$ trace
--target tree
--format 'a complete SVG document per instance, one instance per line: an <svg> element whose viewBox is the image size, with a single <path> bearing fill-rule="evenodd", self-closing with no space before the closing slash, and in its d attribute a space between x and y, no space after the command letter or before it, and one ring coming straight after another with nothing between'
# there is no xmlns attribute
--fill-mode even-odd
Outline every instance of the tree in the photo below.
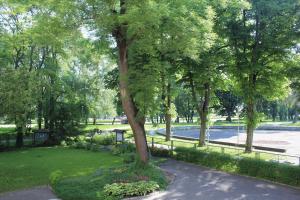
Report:
<svg viewBox="0 0 300 200"><path fill-rule="evenodd" d="M32 119L35 108L35 98L36 94L35 81L35 74L30 72L26 69L21 68L17 69L5 68L0 69L0 102L1 106L0 115L4 115L15 122L17 132L16 145L18 147L23 147L23 135L25 132L30 119Z"/></svg>
<svg viewBox="0 0 300 200"><path fill-rule="evenodd" d="M285 1L273 0L267 2L263 0L252 0L241 8L233 7L232 12L228 11L222 16L224 27L221 34L226 34L230 45L235 62L231 71L240 89L240 93L243 98L246 105L247 119L247 129L246 152L252 152L253 132L257 124L256 99L260 95L267 99L272 99L285 96L284 91L287 91L287 80L283 72L289 54L291 54L291 49L295 44L297 40L297 29L299 22L299 15L297 15L297 8L299 8L299 2L292 0Z"/></svg>
<svg viewBox="0 0 300 200"><path fill-rule="evenodd" d="M241 102L240 98L235 95L234 95L232 91L226 91L218 90L215 92L219 102L219 106L217 106L217 110L218 110L220 115L225 116L227 116L226 121L232 122L232 116L236 115L237 107Z"/></svg>
<svg viewBox="0 0 300 200"><path fill-rule="evenodd" d="M137 103L129 88L128 78L130 67L128 61L130 60L130 56L129 52L132 44L138 42L142 39L149 41L154 34L162 9L155 1L141 1L143 2L121 0L119 1L86 1L82 6L85 10L88 17L92 17L97 30L100 36L107 39L108 43L111 43L114 39L117 50L119 73L119 79L120 95L123 108L133 132L138 154L140 159L143 163L147 163L149 158L148 153L148 149L144 127L145 119L139 108ZM138 23L135 19L139 19ZM146 43L143 43L144 48Z"/></svg>
<svg viewBox="0 0 300 200"><path fill-rule="evenodd" d="M193 104L191 92L186 88L180 88L180 89L179 93L175 99L175 104L177 112L179 117L184 117L187 123L193 123L194 111L194 104Z"/></svg>

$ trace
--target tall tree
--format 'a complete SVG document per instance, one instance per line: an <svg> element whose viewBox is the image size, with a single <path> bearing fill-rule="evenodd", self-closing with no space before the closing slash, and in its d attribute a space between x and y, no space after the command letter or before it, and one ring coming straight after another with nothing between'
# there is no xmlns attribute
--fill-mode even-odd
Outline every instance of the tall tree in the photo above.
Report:
<svg viewBox="0 0 300 200"><path fill-rule="evenodd" d="M256 99L260 95L268 99L284 96L287 86L286 78L283 73L285 62L289 56L292 47L295 46L298 37L299 16L298 12L299 6L299 1L289 0L285 1L277 0L271 0L267 2L263 0L251 0L243 7L235 7L230 11L224 12L223 19L224 28L221 34L227 34L232 51L232 55L235 61L231 72L235 78L240 88L240 93L244 100L246 105L247 121L247 129L246 152L252 152L253 132L257 124ZM232 3L235 4L234 0Z"/></svg>

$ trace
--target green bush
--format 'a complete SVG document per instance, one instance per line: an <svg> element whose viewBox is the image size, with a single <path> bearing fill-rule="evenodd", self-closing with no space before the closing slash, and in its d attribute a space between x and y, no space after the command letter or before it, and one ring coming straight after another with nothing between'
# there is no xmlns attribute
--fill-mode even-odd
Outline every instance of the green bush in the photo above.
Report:
<svg viewBox="0 0 300 200"><path fill-rule="evenodd" d="M104 192L106 196L112 196L121 198L128 197L139 196L143 196L149 193L159 189L159 185L156 182L152 181L137 181L139 182L127 183L118 183L108 184L104 186Z"/></svg>
<svg viewBox="0 0 300 200"><path fill-rule="evenodd" d="M51 186L55 186L61 179L63 174L62 171L58 170L56 171L51 173L49 177L49 181Z"/></svg>
<svg viewBox="0 0 300 200"><path fill-rule="evenodd" d="M105 134L103 135L96 135L92 138L92 142L99 145L111 145L115 143L115 135L113 134Z"/></svg>
<svg viewBox="0 0 300 200"><path fill-rule="evenodd" d="M75 143L74 144L73 146L78 149L85 149L87 144L87 142L83 141L79 141Z"/></svg>
<svg viewBox="0 0 300 200"><path fill-rule="evenodd" d="M60 145L64 147L68 146L65 140L62 140L60 143Z"/></svg>
<svg viewBox="0 0 300 200"><path fill-rule="evenodd" d="M135 153L125 153L127 154L123 154L123 162L126 164L133 163L135 161L136 155Z"/></svg>
<svg viewBox="0 0 300 200"><path fill-rule="evenodd" d="M119 196L112 196L110 192L104 192L104 187L116 183L116 184L123 183L133 183L138 182L139 186L141 182L144 187L139 187L138 194L145 194L149 188L153 188L152 185L147 185L149 181L150 183L154 182L160 187L154 187L157 189L164 189L167 185L167 181L163 172L159 168L155 166L151 163L147 165L142 166L135 163L131 163L123 166L108 168L110 169L104 168L98 170L94 173L89 175L74 177L65 178L59 181L52 187L56 194L60 199L69 200L111 200L118 200L122 198ZM132 191L134 189L129 189L131 190L130 194L123 193L125 195L136 195L138 193Z"/></svg>
<svg viewBox="0 0 300 200"><path fill-rule="evenodd" d="M73 145L75 142L75 137L66 137L65 140L66 144L69 146Z"/></svg>
<svg viewBox="0 0 300 200"><path fill-rule="evenodd" d="M300 186L300 166L291 166L286 164L282 164L278 163L265 161L256 159L246 158L239 159L232 156L220 153L214 152L213 153L194 149L181 147L177 147L175 150L176 153L175 156L176 159L194 163L199 164L204 166L221 170L228 172L231 172L265 179L278 182L295 186Z"/></svg>
<svg viewBox="0 0 300 200"><path fill-rule="evenodd" d="M115 155L119 155L127 153L132 153L136 151L135 145L131 143L127 142L125 142L121 144L116 144L113 149L112 152Z"/></svg>
<svg viewBox="0 0 300 200"><path fill-rule="evenodd" d="M170 157L170 151L166 149L154 147L150 147L152 148L149 148L152 156L163 157Z"/></svg>

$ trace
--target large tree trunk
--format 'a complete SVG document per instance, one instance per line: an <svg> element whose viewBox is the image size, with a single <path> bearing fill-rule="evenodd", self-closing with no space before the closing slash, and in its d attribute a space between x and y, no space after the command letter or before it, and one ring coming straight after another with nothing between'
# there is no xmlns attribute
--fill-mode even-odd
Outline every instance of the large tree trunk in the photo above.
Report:
<svg viewBox="0 0 300 200"><path fill-rule="evenodd" d="M200 119L201 123L200 127L200 131L199 146L203 146L205 145L206 133L208 118L209 107L210 95L210 87L208 83L205 83L204 86L204 98L202 104L199 105L201 105L200 112Z"/></svg>
<svg viewBox="0 0 300 200"><path fill-rule="evenodd" d="M146 164L148 162L149 158L147 142L145 132L144 126L145 120L137 116L138 110L132 97L130 94L127 81L128 73L127 53L128 49L126 38L125 39L123 35L119 35L115 38L117 39L119 58L119 72L120 78L119 82L122 105L125 113L127 117L129 123L132 129L135 141L137 152L141 161Z"/></svg>

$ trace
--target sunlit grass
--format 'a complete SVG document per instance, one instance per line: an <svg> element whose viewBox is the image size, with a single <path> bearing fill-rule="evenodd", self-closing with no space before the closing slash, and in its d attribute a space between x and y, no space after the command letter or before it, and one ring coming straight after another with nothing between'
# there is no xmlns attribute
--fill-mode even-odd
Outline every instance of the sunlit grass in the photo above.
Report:
<svg viewBox="0 0 300 200"><path fill-rule="evenodd" d="M51 148L41 148L25 149L13 152L6 152L0 153L0 193L13 190L48 184L49 175L56 170L61 170L66 177L90 174L100 167L112 167L121 164L121 158L112 155L104 152L96 152L81 150L58 147L53 147Z"/></svg>

